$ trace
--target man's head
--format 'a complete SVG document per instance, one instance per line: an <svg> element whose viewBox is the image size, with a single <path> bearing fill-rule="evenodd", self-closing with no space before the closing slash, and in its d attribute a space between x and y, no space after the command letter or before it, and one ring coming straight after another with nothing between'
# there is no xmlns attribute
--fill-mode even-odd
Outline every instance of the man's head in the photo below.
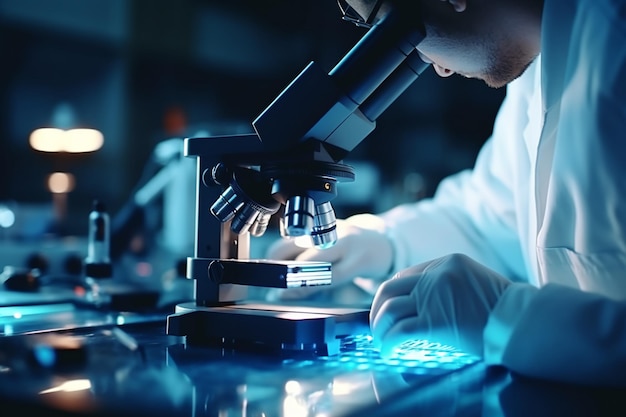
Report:
<svg viewBox="0 0 626 417"><path fill-rule="evenodd" d="M543 0L421 0L426 37L417 47L424 61L432 63L435 70L440 76L449 76L456 73L466 77L482 79L491 87L502 87L521 75L540 52L541 24Z"/></svg>

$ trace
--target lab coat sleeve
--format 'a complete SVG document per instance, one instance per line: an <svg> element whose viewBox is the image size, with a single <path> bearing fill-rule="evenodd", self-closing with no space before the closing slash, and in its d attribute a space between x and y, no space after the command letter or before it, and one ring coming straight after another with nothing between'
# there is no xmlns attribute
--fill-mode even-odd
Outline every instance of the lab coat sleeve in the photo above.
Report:
<svg viewBox="0 0 626 417"><path fill-rule="evenodd" d="M595 386L626 387L626 301L619 301L597 294L557 284L548 284L540 289L525 283L514 283L503 293L489 319L484 334L484 358L487 365L501 365L513 371L526 376L548 380Z"/></svg>
<svg viewBox="0 0 626 417"><path fill-rule="evenodd" d="M512 279L518 278L525 279L526 273L517 226L517 218L515 206L516 179L512 173L517 165L523 162L525 151L518 149L524 142L521 133L525 130L529 96L535 81L533 68L507 87L507 95L498 113L492 135L482 147L473 169L460 172L445 179L440 183L433 198L398 206L380 215L386 227L386 232L394 246L395 255L393 272L451 253L463 253L504 275Z"/></svg>

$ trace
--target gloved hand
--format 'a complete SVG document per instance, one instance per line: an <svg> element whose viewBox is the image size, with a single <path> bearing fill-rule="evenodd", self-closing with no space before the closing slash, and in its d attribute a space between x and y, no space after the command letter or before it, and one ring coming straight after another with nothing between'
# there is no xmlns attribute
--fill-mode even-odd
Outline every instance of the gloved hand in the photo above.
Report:
<svg viewBox="0 0 626 417"><path fill-rule="evenodd" d="M338 239L334 246L324 249L298 247L293 239L279 239L268 248L266 255L267 259L283 260L314 261L323 261L332 263L332 285L296 288L281 291L280 299L300 299L309 297L325 291L331 291L352 282L355 277L359 277L375 279L386 279L391 269L393 261L393 248L390 240L383 232L382 220L372 215L366 214L352 216L345 220L337 220L336 226Z"/></svg>
<svg viewBox="0 0 626 417"><path fill-rule="evenodd" d="M399 345L407 340L425 339L430 341L453 346L467 353L482 356L483 352L483 332L490 314L500 297L512 282L495 272L464 255L454 254L423 263L400 272L380 286L371 306L370 315L370 324L373 337L380 345L382 356L387 356Z"/></svg>

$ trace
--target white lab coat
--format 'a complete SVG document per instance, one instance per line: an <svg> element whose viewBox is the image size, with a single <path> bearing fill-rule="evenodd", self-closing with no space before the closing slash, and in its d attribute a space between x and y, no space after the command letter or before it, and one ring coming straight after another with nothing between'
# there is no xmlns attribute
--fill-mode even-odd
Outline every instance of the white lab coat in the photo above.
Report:
<svg viewBox="0 0 626 417"><path fill-rule="evenodd" d="M544 7L541 56L522 76L507 87L507 95L495 122L493 134L481 150L473 170L464 171L443 181L433 199L400 206L380 215L395 246L395 270L401 269L452 252L464 253L512 279L527 284L514 284L499 301L485 330L485 358L488 363L506 365L519 372L541 377L596 383L626 382L626 0L546 0ZM583 365L568 362L577 356L590 362ZM587 291L572 291L571 287Z"/></svg>

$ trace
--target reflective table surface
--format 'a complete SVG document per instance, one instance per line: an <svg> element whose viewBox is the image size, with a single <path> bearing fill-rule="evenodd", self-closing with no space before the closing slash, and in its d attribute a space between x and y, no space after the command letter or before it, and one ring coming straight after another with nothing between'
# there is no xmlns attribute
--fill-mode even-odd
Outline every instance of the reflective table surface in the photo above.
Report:
<svg viewBox="0 0 626 417"><path fill-rule="evenodd" d="M111 304L121 308L94 308L83 289L74 279L52 280L35 292L13 292L0 289L0 416L86 416L293 417L424 416L626 416L626 390L571 385L528 379L499 368L488 368L476 358L424 341L409 342L390 359L381 359L367 334L352 334L341 340L339 353L328 356L305 354L273 354L188 344L184 337L167 335L166 320L176 306L193 299L193 281L174 278L167 256L129 261L120 267L120 281L112 280L105 289L116 298ZM127 305L149 307L129 311ZM14 263L17 257L9 252L9 260Z"/></svg>
<svg viewBox="0 0 626 417"><path fill-rule="evenodd" d="M169 416L269 417L394 416L585 416L626 415L626 390L576 386L527 379L498 368L487 368L477 358L425 341L408 342L390 359L381 359L368 334L355 334L342 339L338 355L322 356L305 353L274 354L186 344L185 337L168 335L166 329L167 309L138 312L125 312L88 308L63 298L49 303L26 303L18 307L0 306L0 415Z"/></svg>

